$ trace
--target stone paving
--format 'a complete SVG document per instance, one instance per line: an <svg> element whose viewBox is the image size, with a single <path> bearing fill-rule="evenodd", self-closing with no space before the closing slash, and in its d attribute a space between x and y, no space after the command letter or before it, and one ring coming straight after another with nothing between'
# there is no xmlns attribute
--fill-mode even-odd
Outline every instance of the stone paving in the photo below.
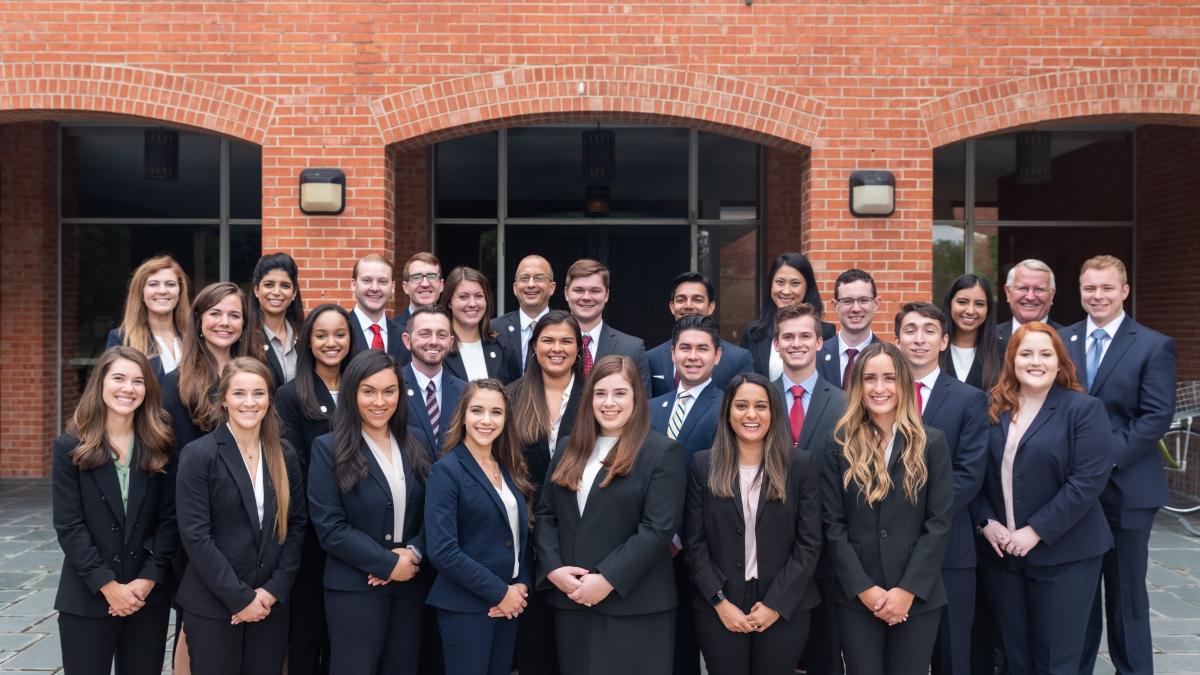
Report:
<svg viewBox="0 0 1200 675"><path fill-rule="evenodd" d="M0 479L0 673L43 672L62 673L57 623L53 603L62 557L51 522L50 486L47 480ZM1160 515L1151 539L1149 582L1157 673L1200 673L1200 538L1189 536L1173 517ZM1115 671L1103 653L1095 673L1109 675Z"/></svg>

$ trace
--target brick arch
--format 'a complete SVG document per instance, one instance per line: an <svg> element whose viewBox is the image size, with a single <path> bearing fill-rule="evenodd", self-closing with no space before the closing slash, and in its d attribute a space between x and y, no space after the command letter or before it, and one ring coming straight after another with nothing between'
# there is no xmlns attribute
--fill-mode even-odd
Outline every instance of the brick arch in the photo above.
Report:
<svg viewBox="0 0 1200 675"><path fill-rule="evenodd" d="M113 116L132 116L184 125L223 134L260 145L264 142L273 113L274 102L267 98L205 80L159 71L118 65L75 63L0 64L0 122L55 118L55 113L65 113L84 118L109 118Z"/></svg>
<svg viewBox="0 0 1200 675"><path fill-rule="evenodd" d="M638 66L560 66L523 68L473 75L404 90L373 101L370 105L385 144L418 145L508 126L548 122L605 120L663 124L678 123L710 129L776 147L812 146L818 137L826 106L821 101L785 90L729 77L672 69ZM578 93L581 82L585 93Z"/></svg>
<svg viewBox="0 0 1200 675"><path fill-rule="evenodd" d="M954 93L922 104L921 109L932 147L937 147L968 138L1015 127L1072 118L1113 119L1135 117L1143 121L1156 120L1169 124L1189 121L1194 125L1200 117L1200 68L1112 68L1104 69L1063 71L1015 79Z"/></svg>

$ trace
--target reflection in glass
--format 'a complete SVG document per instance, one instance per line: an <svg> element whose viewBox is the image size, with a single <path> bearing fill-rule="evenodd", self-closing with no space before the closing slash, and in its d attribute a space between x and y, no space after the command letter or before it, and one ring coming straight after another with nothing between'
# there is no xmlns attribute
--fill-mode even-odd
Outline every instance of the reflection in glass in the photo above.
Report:
<svg viewBox="0 0 1200 675"><path fill-rule="evenodd" d="M740 338L739 332L745 324L756 316L757 302L757 227L753 225L716 225L700 227L698 231L697 252L698 271L708 276L716 287L717 307L714 317L719 322L723 338L737 345Z"/></svg>
<svg viewBox="0 0 1200 675"><path fill-rule="evenodd" d="M737 220L754 219L758 217L759 156L757 144L718 134L699 132L698 137L699 186L699 218L703 220Z"/></svg>
<svg viewBox="0 0 1200 675"><path fill-rule="evenodd" d="M965 226L960 224L935 223L933 229L933 254L932 258L933 276L932 302L939 303L946 290L957 277L964 273L964 238Z"/></svg>
<svg viewBox="0 0 1200 675"><path fill-rule="evenodd" d="M935 220L965 220L965 197L966 143L962 142L934 149L934 176L933 207Z"/></svg>
<svg viewBox="0 0 1200 675"><path fill-rule="evenodd" d="M497 179L498 173L497 134L493 132L469 136L442 142L435 145L434 154L436 195L435 208L435 218L497 218Z"/></svg>

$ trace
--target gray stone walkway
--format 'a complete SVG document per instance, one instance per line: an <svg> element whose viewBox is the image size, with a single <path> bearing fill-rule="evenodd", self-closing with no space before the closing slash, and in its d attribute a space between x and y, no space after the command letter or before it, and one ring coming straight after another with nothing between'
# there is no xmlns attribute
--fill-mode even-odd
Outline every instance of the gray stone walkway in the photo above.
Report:
<svg viewBox="0 0 1200 675"><path fill-rule="evenodd" d="M39 672L62 672L57 624L52 605L62 558L50 520L50 482L42 480L0 479L0 673ZM1200 673L1200 539L1187 535L1174 519L1160 515L1151 539L1149 583L1157 673ZM1095 673L1108 675L1114 672L1110 662L1102 655Z"/></svg>

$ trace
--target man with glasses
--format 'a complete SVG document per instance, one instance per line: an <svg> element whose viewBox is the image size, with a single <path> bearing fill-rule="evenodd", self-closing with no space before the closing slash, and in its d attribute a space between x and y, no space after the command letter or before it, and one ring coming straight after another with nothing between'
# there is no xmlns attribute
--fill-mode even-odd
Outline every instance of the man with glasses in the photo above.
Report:
<svg viewBox="0 0 1200 675"><path fill-rule="evenodd" d="M1064 327L1048 319L1055 291L1055 278L1052 270L1047 264L1039 260L1030 258L1021 261L1008 271L1005 287L1006 298L1013 315L1011 321L1003 323L997 322L997 335L1000 350L1002 354L1007 347L1008 341L1017 328L1026 323L1037 321L1045 322L1057 330Z"/></svg>
<svg viewBox="0 0 1200 675"><path fill-rule="evenodd" d="M401 365L407 364L410 356L400 336L404 329L404 324L397 319L387 319L384 309L394 296L395 285L392 264L381 256L372 253L357 261L353 269L351 289L356 301L349 320L355 353L367 349L378 349L393 355Z"/></svg>
<svg viewBox="0 0 1200 675"><path fill-rule="evenodd" d="M508 371L519 375L525 371L528 347L534 324L549 311L548 304L556 289L552 267L546 259L538 255L528 255L518 263L512 286L519 308L493 319L491 325L509 358Z"/></svg>
<svg viewBox="0 0 1200 675"><path fill-rule="evenodd" d="M837 335L826 341L817 357L817 367L821 377L843 389L847 387L856 356L870 344L881 341L872 333L871 324L879 305L876 285L871 275L861 269L853 268L841 273L836 279L832 304L838 316L841 328Z"/></svg>
<svg viewBox="0 0 1200 675"><path fill-rule="evenodd" d="M409 305L396 319L403 329L415 309L421 306L435 304L439 301L444 286L440 261L430 252L418 252L408 259L404 266L401 281L402 289L409 300Z"/></svg>

